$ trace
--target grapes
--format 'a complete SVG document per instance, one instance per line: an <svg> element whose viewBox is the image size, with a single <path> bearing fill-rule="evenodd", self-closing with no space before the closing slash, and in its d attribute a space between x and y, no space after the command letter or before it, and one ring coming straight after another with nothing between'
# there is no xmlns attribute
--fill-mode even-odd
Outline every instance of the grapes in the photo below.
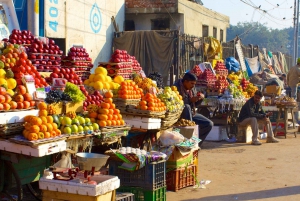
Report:
<svg viewBox="0 0 300 201"><path fill-rule="evenodd" d="M67 82L64 93L68 94L72 100L74 102L78 102L83 101L87 98L85 96L79 88L78 86L69 82Z"/></svg>
<svg viewBox="0 0 300 201"><path fill-rule="evenodd" d="M52 90L48 92L46 96L45 101L48 104L57 103L61 101L68 101L66 102L72 101L71 97L67 94L59 90Z"/></svg>
<svg viewBox="0 0 300 201"><path fill-rule="evenodd" d="M148 78L150 78L152 80L156 81L157 87L160 88L164 88L163 79L162 75L161 74L157 72L152 72L154 73L150 73L148 76Z"/></svg>

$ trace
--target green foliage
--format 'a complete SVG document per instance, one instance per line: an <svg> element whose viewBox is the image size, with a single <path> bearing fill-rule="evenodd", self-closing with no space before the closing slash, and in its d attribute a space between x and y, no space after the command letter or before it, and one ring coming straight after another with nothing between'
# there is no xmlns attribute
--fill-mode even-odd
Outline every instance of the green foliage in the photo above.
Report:
<svg viewBox="0 0 300 201"><path fill-rule="evenodd" d="M64 92L70 96L73 101L73 102L77 102L84 101L86 97L85 96L81 91L78 86L69 82L67 82Z"/></svg>
<svg viewBox="0 0 300 201"><path fill-rule="evenodd" d="M250 44L257 45L261 48L265 48L269 51L275 52L279 51L285 53L292 54L293 34L293 29L292 27L284 29L278 30L280 29L271 29L266 26L266 24L262 24L255 22L239 22L236 26L230 25L229 29L227 29L227 41L234 39L237 35L241 39L243 44L246 45Z"/></svg>

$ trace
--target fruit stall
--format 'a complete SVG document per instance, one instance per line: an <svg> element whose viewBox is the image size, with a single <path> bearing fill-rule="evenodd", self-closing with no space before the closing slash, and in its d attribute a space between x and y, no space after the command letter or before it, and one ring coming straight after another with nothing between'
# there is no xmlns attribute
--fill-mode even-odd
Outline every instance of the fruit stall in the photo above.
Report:
<svg viewBox="0 0 300 201"><path fill-rule="evenodd" d="M135 200L166 200L166 190L177 191L185 187L197 185L198 134L198 128L193 121L179 120L183 107L183 101L176 87L163 86L162 74L154 72L146 76L137 60L124 50L116 50L109 61L99 62L98 67L93 68L93 62L84 47L71 47L66 56L53 40L42 37L35 37L28 31L14 30L9 39L1 42L0 51L0 197L17 200L23 200L23 184L40 200L50 200L54 199L65 200L120 200L135 197ZM14 40L25 35L27 39L25 44L22 40Z"/></svg>

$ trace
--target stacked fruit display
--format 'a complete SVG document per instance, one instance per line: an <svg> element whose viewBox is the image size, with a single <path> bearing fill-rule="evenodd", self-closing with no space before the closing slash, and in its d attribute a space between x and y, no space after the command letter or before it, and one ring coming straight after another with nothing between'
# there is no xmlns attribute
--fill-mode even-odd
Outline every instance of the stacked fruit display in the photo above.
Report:
<svg viewBox="0 0 300 201"><path fill-rule="evenodd" d="M95 92L91 95L86 96L86 99L83 104L83 110L86 111L88 106L90 105L94 105L101 106L101 104L103 101L103 97L100 93L99 91L93 91Z"/></svg>
<svg viewBox="0 0 300 201"><path fill-rule="evenodd" d="M244 78L243 77L240 83L241 88L242 86L243 91L246 91L247 88L250 83L249 81Z"/></svg>
<svg viewBox="0 0 300 201"><path fill-rule="evenodd" d="M157 96L150 93L147 93L142 99L137 107L137 109L153 111L162 112L162 111L166 111L166 107L164 103L164 102L161 101Z"/></svg>
<svg viewBox="0 0 300 201"><path fill-rule="evenodd" d="M242 91L243 90L241 90L234 84L230 84L228 87L229 92L233 95L233 98L243 97L244 95Z"/></svg>
<svg viewBox="0 0 300 201"><path fill-rule="evenodd" d="M202 72L199 66L197 65L195 65L191 71L191 72L197 76L198 78L202 73Z"/></svg>
<svg viewBox="0 0 300 201"><path fill-rule="evenodd" d="M116 109L115 105L113 102L113 93L108 91L104 95L104 100L98 108L96 105L92 105L94 106L88 108L88 113L89 117L98 123L100 127L113 126L121 126L125 125L125 124L119 109Z"/></svg>
<svg viewBox="0 0 300 201"><path fill-rule="evenodd" d="M126 50L122 50L116 49L112 55L110 61L111 62L116 63L120 63L124 62L127 63L131 63L132 61L131 57L127 52Z"/></svg>
<svg viewBox="0 0 300 201"><path fill-rule="evenodd" d="M258 90L257 86L256 86L251 83L250 82L245 90L248 94L248 97L245 98L249 98L252 97L257 90Z"/></svg>
<svg viewBox="0 0 300 201"><path fill-rule="evenodd" d="M142 70L142 67L141 67L139 62L138 62L134 56L131 56L132 64L132 69L134 73L137 73Z"/></svg>
<svg viewBox="0 0 300 201"><path fill-rule="evenodd" d="M32 100L32 96L28 93L25 87L21 85L20 85L18 86L17 87L16 92L14 95L14 96L9 95L4 87L0 87L0 110L5 110L5 111L17 109L27 109L31 108L35 106L35 101Z"/></svg>
<svg viewBox="0 0 300 201"><path fill-rule="evenodd" d="M158 91L158 89L155 83L153 83L153 81L149 78L143 78L139 75L138 74L134 74L133 77L134 77L133 80L138 86L140 88L144 90L144 93L146 93L150 92L154 94L156 94Z"/></svg>
<svg viewBox="0 0 300 201"><path fill-rule="evenodd" d="M214 89L220 91L220 93L223 93L226 88L227 88L229 84L225 76L221 75L216 77L218 78L217 79L215 83L215 86L212 88L210 89Z"/></svg>
<svg viewBox="0 0 300 201"><path fill-rule="evenodd" d="M220 61L217 61L216 65L215 65L214 69L216 73L216 74L221 75L226 77L228 75L228 71L224 63Z"/></svg>
<svg viewBox="0 0 300 201"><path fill-rule="evenodd" d="M132 56L129 55L126 50L121 50L117 49L112 55L110 61L112 63L105 64L99 63L99 65L103 65L108 71L108 75L112 77L112 78L118 75L120 75L124 77L124 79L129 79L131 78L132 70Z"/></svg>
<svg viewBox="0 0 300 201"><path fill-rule="evenodd" d="M30 141L32 141L40 139L49 138L61 135L61 131L58 128L58 120L57 116L53 117L52 116L48 116L47 109L47 104L42 102L38 106L39 110L39 114L38 117L30 115L25 117L25 123L24 125L25 129L23 132L23 136Z"/></svg>
<svg viewBox="0 0 300 201"><path fill-rule="evenodd" d="M74 69L75 68L60 68L56 67L52 69L52 74L51 72L50 77L47 78L47 82L50 83L52 83L54 78L63 78L67 80L67 81L76 85L82 85L83 83L83 82L80 76L77 75Z"/></svg>
<svg viewBox="0 0 300 201"><path fill-rule="evenodd" d="M158 94L159 99L163 101L166 106L167 111L169 112L173 112L180 111L183 107L184 103L183 102L182 97L177 90L177 87L175 86L171 86L173 87L165 87L163 91L163 93Z"/></svg>
<svg viewBox="0 0 300 201"><path fill-rule="evenodd" d="M149 78L154 81L155 81L158 88L164 88L163 78L161 74L157 72L152 72L154 73L150 73L148 76L148 78Z"/></svg>
<svg viewBox="0 0 300 201"><path fill-rule="evenodd" d="M13 29L11 35L10 33L9 39L4 39L2 40L10 43L13 44L29 44L33 43L35 38L31 32L26 30L20 31L22 30Z"/></svg>
<svg viewBox="0 0 300 201"><path fill-rule="evenodd" d="M231 73L227 76L232 82L235 86L240 86L239 76L233 72Z"/></svg>
<svg viewBox="0 0 300 201"><path fill-rule="evenodd" d="M62 58L62 68L66 68L67 69L73 68L76 74L84 80L88 79L89 75L90 75L90 71L93 67L92 60L87 52L85 48L79 47L71 47L69 51L67 56Z"/></svg>
<svg viewBox="0 0 300 201"><path fill-rule="evenodd" d="M216 77L212 71L208 69L205 69L203 73L199 76L199 84L200 86L204 86L208 88L213 88L215 84L216 78Z"/></svg>
<svg viewBox="0 0 300 201"><path fill-rule="evenodd" d="M120 85L117 83L113 82L111 77L106 74L108 73L107 70L103 67L100 66L96 68L94 74L91 74L88 79L84 81L84 85L86 85L95 89L95 90L112 89L118 89Z"/></svg>
<svg viewBox="0 0 300 201"><path fill-rule="evenodd" d="M116 98L129 99L141 99L143 95L143 90L141 88L140 89L136 83L130 80L127 80L122 82L119 89L118 90Z"/></svg>
<svg viewBox="0 0 300 201"><path fill-rule="evenodd" d="M73 84L74 83L67 82L64 90L64 93L68 95L72 100L72 102L73 102L77 103L85 100L86 98L85 96L77 85Z"/></svg>
<svg viewBox="0 0 300 201"><path fill-rule="evenodd" d="M76 116L76 114L75 114L67 116L61 117L60 118L60 125L61 123L60 129L61 133L70 135L83 134L93 134L91 133L96 132L99 130L99 126L97 123L93 123L90 118L85 118L81 116Z"/></svg>
<svg viewBox="0 0 300 201"><path fill-rule="evenodd" d="M23 85L22 78L26 75L31 75L34 79L36 88L43 87L48 85L45 79L41 77L35 66L33 66L31 61L28 59L28 55L25 53L23 49L21 49L19 45L7 44L5 44L5 48L1 49L2 53L0 55L0 86L2 86L9 89L11 96L12 94L11 90L13 90L17 82L17 85Z"/></svg>

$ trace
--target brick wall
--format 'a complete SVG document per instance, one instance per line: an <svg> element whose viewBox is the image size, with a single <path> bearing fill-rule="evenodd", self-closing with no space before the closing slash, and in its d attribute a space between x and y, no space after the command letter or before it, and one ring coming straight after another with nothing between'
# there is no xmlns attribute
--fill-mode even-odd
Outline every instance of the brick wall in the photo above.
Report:
<svg viewBox="0 0 300 201"><path fill-rule="evenodd" d="M177 0L126 0L125 3L126 8L130 9L131 8L165 8L163 7L169 8L176 7L177 5Z"/></svg>

